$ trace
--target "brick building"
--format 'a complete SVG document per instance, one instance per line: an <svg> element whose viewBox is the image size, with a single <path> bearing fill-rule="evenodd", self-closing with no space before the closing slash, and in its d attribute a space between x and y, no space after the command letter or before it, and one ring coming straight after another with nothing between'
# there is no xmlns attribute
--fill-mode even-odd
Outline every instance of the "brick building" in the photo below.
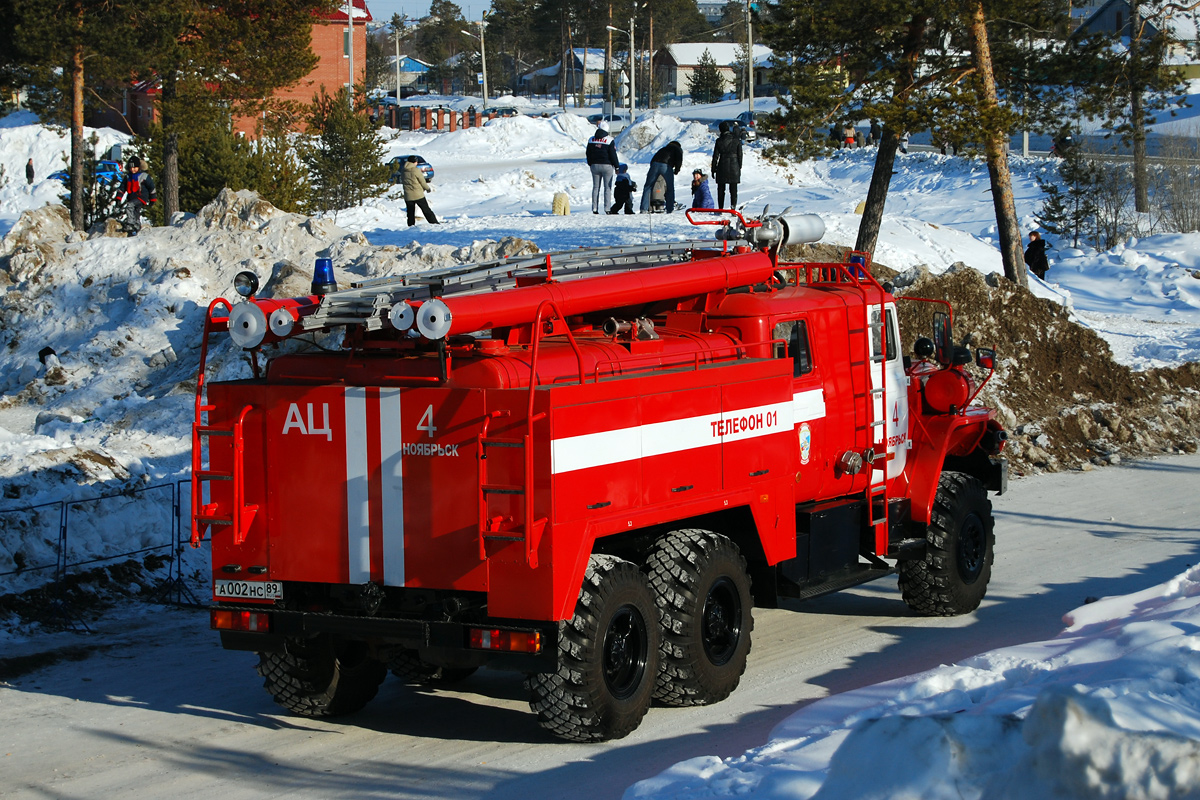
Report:
<svg viewBox="0 0 1200 800"><path fill-rule="evenodd" d="M311 37L311 48L319 60L312 72L296 83L276 91L275 97L308 104L323 85L331 95L347 84L350 72L350 66L347 54L348 9L344 2L338 10L314 21ZM159 90L158 81L145 81L135 85L127 91L123 111L128 128L139 135L146 135L150 125L157 120L156 100ZM353 53L356 90L361 90L365 76L367 23L374 21L365 0L353 0ZM235 120L235 129L253 135L257 121L251 117L240 117ZM104 120L103 124L119 128L125 126Z"/></svg>

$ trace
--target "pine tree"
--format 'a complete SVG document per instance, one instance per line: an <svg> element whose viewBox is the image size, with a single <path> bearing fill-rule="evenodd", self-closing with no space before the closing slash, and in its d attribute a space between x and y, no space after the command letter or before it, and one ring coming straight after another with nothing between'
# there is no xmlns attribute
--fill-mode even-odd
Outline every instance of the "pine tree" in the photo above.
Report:
<svg viewBox="0 0 1200 800"><path fill-rule="evenodd" d="M137 68L139 54L123 53L122 42L133 34L130 24L132 6L120 0L97 3L80 0L13 0L5 15L12 27L9 33L19 52L17 58L26 68L23 73L37 80L41 90L32 94L42 101L35 110L50 111L68 124L71 132L71 225L78 231L87 228L88 215L84 205L91 176L87 168L88 153L84 143L83 126L86 97L95 97L94 86L127 77L130 69Z"/></svg>
<svg viewBox="0 0 1200 800"><path fill-rule="evenodd" d="M159 110L162 132L162 177L160 193L167 219L180 208L179 137L188 123L192 107L212 96L226 104L236 113L251 115L273 107L271 96L276 89L294 83L312 71L317 60L310 47L313 17L331 12L337 5L331 0L240 0L235 4L214 5L182 0L160 0L139 6L136 19L137 39L121 43L125 50L141 53L150 74L160 79Z"/></svg>
<svg viewBox="0 0 1200 800"><path fill-rule="evenodd" d="M1103 175L1093 161L1085 156L1078 146L1067 150L1058 166L1058 182L1038 176L1037 181L1046 198L1037 216L1038 223L1048 231L1057 236L1071 238L1073 247L1078 247L1082 234L1093 226L1097 209L1096 192Z"/></svg>
<svg viewBox="0 0 1200 800"><path fill-rule="evenodd" d="M725 90L724 86L725 81L714 59L707 48L699 58L695 68L687 78L687 82L690 98L696 103L711 103L720 99Z"/></svg>
<svg viewBox="0 0 1200 800"><path fill-rule="evenodd" d="M311 189L310 208L316 211L333 211L357 205L367 198L380 195L388 188L391 168L383 162L384 149L360 103L358 108L349 108L345 88L330 96L322 87L321 93L314 98L308 121L311 138L300 147L301 158L309 171Z"/></svg>

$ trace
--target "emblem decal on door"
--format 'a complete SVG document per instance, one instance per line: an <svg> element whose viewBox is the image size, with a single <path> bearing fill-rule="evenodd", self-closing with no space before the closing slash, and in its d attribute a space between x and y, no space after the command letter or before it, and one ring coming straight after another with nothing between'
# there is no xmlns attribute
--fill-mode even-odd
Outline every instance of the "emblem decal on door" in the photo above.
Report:
<svg viewBox="0 0 1200 800"><path fill-rule="evenodd" d="M811 429L807 423L802 423L799 427L798 434L800 453L800 463L803 465L809 464L812 440Z"/></svg>

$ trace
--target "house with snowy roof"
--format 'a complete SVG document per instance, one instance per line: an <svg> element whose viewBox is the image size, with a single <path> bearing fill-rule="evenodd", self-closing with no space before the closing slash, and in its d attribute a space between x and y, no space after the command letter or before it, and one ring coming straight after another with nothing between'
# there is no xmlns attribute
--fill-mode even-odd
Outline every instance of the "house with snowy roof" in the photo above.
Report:
<svg viewBox="0 0 1200 800"><path fill-rule="evenodd" d="M1169 38L1165 65L1176 70L1184 80L1200 78L1200 45L1196 12L1171 6L1161 8L1140 4L1141 34L1144 39L1153 39L1166 34ZM1131 7L1127 0L1108 0L1099 5L1088 15L1082 18L1074 34L1078 36L1101 33L1120 36L1120 47L1127 47L1132 33Z"/></svg>
<svg viewBox="0 0 1200 800"><path fill-rule="evenodd" d="M656 85L668 94L689 95L689 80L706 51L716 64L729 90L737 85L740 71L744 69L742 60L743 46L735 43L710 42L706 43L684 43L667 45L655 52L654 67ZM755 94L765 93L771 84L772 50L767 46L755 44L754 48Z"/></svg>
<svg viewBox="0 0 1200 800"><path fill-rule="evenodd" d="M582 84L585 94L594 94L602 91L605 65L605 51L601 48L574 48L568 52L554 65L527 73L521 77L521 84L534 93L545 93L556 91L560 85L560 77L565 80L565 86L568 92L577 92Z"/></svg>

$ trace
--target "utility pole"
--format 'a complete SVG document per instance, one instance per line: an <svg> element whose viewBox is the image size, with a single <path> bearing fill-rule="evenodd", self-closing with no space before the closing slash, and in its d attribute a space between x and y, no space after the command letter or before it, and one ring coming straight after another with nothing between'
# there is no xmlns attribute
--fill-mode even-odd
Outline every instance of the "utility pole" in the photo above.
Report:
<svg viewBox="0 0 1200 800"><path fill-rule="evenodd" d="M346 10L348 21L347 52L349 59L348 101L351 109L353 109L354 103L354 54L353 45L354 35L353 0L346 0Z"/></svg>
<svg viewBox="0 0 1200 800"><path fill-rule="evenodd" d="M635 83L636 63L634 56L634 26L635 20L632 16L629 21L629 31L624 31L610 25L605 27L610 31L621 33L628 33L629 39L629 53L627 61L629 76L629 125L633 124L636 105L636 87Z"/></svg>
<svg viewBox="0 0 1200 800"><path fill-rule="evenodd" d="M604 96L606 101L603 105L604 113L611 114L614 107L612 85L612 2L608 3L608 23L606 27L607 39L605 54L604 76Z"/></svg>
<svg viewBox="0 0 1200 800"><path fill-rule="evenodd" d="M397 107L399 107L401 83L400 41L400 31L396 29L395 23L398 21L398 15L393 17L393 35L395 46L395 51L396 59L395 63L396 83L396 95Z"/></svg>
<svg viewBox="0 0 1200 800"><path fill-rule="evenodd" d="M478 36L466 30L461 30L462 33L478 40L480 45L482 86L482 93L483 98L481 111L486 115L486 108L489 95L487 79L486 61L485 40L484 28L486 20L487 12L485 11L479 23L479 29L480 31Z"/></svg>
<svg viewBox="0 0 1200 800"><path fill-rule="evenodd" d="M754 44L752 24L752 4L751 0L747 0L745 12L746 13L747 33L747 46L748 50L747 57L748 108L753 117L754 105L754 55L753 50Z"/></svg>
<svg viewBox="0 0 1200 800"><path fill-rule="evenodd" d="M654 24L653 11L649 10L649 39L648 56L647 79L647 102L646 107L649 109L654 107L653 86L654 38Z"/></svg>

